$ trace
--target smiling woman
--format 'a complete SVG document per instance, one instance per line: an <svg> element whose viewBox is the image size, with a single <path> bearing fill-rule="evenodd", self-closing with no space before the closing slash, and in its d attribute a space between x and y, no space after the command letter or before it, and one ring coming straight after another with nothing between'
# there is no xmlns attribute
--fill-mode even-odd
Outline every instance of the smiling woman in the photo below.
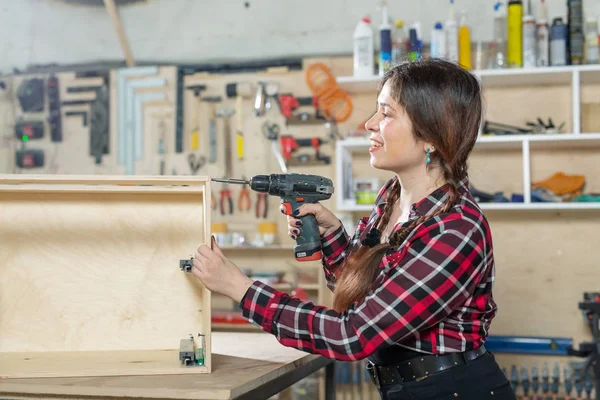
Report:
<svg viewBox="0 0 600 400"><path fill-rule="evenodd" d="M333 308L314 305L279 291L263 283L250 280L216 248L201 245L196 253L195 273L211 290L226 294L240 303L244 316L278 338L284 345L343 361L369 359L368 369L383 399L515 399L515 393L490 352L484 346L491 323L498 310L492 294L495 271L491 233L487 220L470 194L467 161L476 141L482 110L481 90L476 77L456 64L439 60L426 60L396 65L383 78L380 86L377 111L365 125L371 134L370 160L372 167L394 172L395 176L380 191L370 217L360 220L352 239L332 212L319 204L303 204L294 216L288 216L289 234L294 239L303 228L299 216L314 214L319 225L323 250L322 264L328 285L334 292Z"/></svg>

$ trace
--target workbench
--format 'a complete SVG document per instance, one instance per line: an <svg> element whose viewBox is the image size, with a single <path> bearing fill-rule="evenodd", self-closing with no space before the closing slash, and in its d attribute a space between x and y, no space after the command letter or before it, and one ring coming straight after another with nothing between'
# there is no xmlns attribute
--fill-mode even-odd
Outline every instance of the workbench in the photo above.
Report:
<svg viewBox="0 0 600 400"><path fill-rule="evenodd" d="M101 377L85 378L56 378L0 379L0 399L46 399L50 398L85 399L105 399L109 397L119 398L156 399L266 399L324 367L326 400L335 399L333 375L334 360L304 352L281 345L273 335L262 333L212 332L213 368L209 374Z"/></svg>

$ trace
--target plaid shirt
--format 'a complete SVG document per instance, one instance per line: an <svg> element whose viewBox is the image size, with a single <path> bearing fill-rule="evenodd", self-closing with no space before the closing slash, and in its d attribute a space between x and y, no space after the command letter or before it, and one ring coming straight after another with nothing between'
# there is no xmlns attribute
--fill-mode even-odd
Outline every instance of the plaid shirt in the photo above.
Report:
<svg viewBox="0 0 600 400"><path fill-rule="evenodd" d="M244 317L275 336L283 345L343 361L353 361L368 357L386 346L397 345L419 352L437 354L470 350L478 347L485 341L490 323L496 313L497 308L492 295L494 276L494 263L490 230L486 219L469 192L467 178L459 183L460 200L452 210L429 219L415 228L398 248L387 253L381 260L378 274L367 297L342 313L292 297L260 282L253 282L240 303ZM335 290L336 279L349 252L381 217L393 178L381 189L371 216L360 220L351 240L343 227L323 238L323 265L328 287ZM409 221L426 213L432 213L443 206L448 196L447 187L442 187L412 206Z"/></svg>

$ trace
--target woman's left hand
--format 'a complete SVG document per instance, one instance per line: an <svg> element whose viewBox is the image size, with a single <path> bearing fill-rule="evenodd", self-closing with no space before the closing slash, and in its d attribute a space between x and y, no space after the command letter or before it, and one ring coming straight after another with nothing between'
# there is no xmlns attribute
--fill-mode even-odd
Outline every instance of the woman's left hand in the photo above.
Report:
<svg viewBox="0 0 600 400"><path fill-rule="evenodd" d="M211 237L212 249L207 245L203 244L197 247L194 259L194 266L191 272L210 290L227 296L235 301L240 302L253 281L248 277L234 264L225 257L216 243L213 237Z"/></svg>

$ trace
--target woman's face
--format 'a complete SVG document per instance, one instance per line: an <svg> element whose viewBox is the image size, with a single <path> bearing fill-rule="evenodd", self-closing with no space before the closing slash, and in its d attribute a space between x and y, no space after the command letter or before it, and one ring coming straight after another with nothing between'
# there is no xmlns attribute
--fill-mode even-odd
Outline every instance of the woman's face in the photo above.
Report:
<svg viewBox="0 0 600 400"><path fill-rule="evenodd" d="M408 171L420 166L424 168L426 157L426 144L416 141L412 132L412 124L404 109L392 98L389 81L384 85L378 98L378 110L365 124L366 129L370 132L371 145L369 149L370 155L370 164L375 168L400 173Z"/></svg>

